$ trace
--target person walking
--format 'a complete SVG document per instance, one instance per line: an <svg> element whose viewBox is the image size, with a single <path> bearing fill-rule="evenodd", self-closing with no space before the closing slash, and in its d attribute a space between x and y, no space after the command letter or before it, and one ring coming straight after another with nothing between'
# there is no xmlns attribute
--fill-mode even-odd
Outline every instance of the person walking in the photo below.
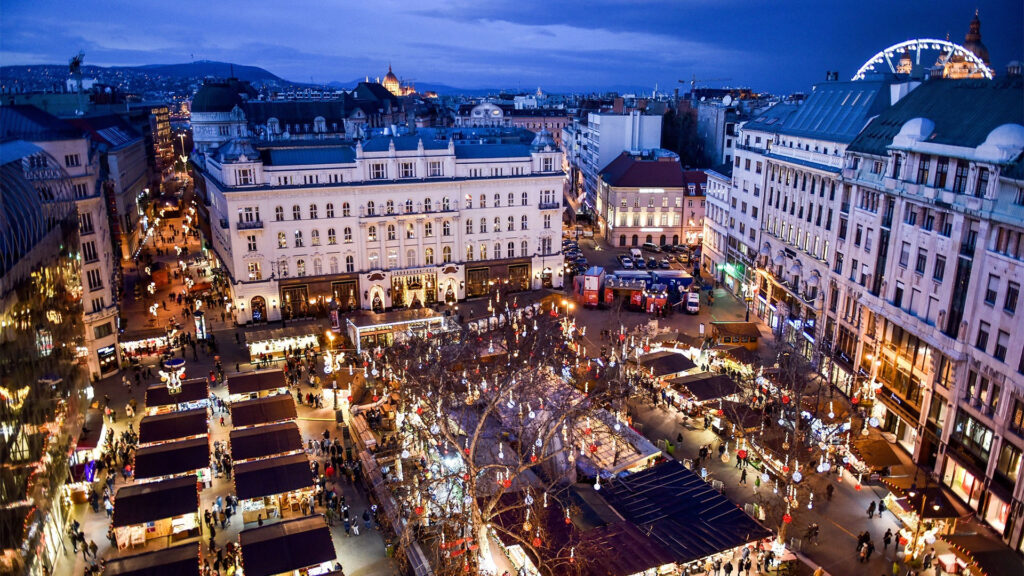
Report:
<svg viewBox="0 0 1024 576"><path fill-rule="evenodd" d="M369 530L371 527L371 517L368 509L364 509L364 514L363 512L362 517L364 521L366 529Z"/></svg>
<svg viewBox="0 0 1024 576"><path fill-rule="evenodd" d="M876 508L876 504L874 500L872 500L867 509L867 512L869 519L873 519L875 512Z"/></svg>
<svg viewBox="0 0 1024 576"><path fill-rule="evenodd" d="M831 501L834 491L834 485L830 483L830 484L827 485L826 490L826 496L828 501Z"/></svg>
<svg viewBox="0 0 1024 576"><path fill-rule="evenodd" d="M893 534L891 529L887 529L883 537L883 549L886 550L891 543Z"/></svg>
<svg viewBox="0 0 1024 576"><path fill-rule="evenodd" d="M747 484L747 471L745 468L741 470L740 482L738 483L745 485Z"/></svg>
<svg viewBox="0 0 1024 576"><path fill-rule="evenodd" d="M92 540L90 540L88 546L90 554L94 559L98 559L97 558L98 545Z"/></svg>

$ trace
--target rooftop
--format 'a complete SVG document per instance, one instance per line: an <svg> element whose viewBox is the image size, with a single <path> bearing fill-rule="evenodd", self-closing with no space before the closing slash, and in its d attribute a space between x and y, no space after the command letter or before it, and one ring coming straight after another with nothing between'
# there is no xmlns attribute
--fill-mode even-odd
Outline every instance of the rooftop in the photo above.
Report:
<svg viewBox="0 0 1024 576"><path fill-rule="evenodd" d="M786 135L849 143L853 141L870 120L888 107L890 98L888 92L889 82L885 80L867 81L829 82L816 85L814 90L805 102L785 121L783 126L778 132Z"/></svg>
<svg viewBox="0 0 1024 576"><path fill-rule="evenodd" d="M600 172L602 180L610 186L621 187L672 188L680 188L685 186L682 167L677 158L666 157L657 159L648 159L640 158L628 152L623 152Z"/></svg>

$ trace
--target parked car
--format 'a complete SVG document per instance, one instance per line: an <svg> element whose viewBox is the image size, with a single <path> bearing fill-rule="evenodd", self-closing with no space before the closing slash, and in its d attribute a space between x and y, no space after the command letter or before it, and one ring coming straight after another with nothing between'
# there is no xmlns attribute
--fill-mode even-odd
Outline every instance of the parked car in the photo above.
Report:
<svg viewBox="0 0 1024 576"><path fill-rule="evenodd" d="M670 269L671 267L671 262L668 257L664 258L660 261L660 268L665 269Z"/></svg>
<svg viewBox="0 0 1024 576"><path fill-rule="evenodd" d="M686 312L690 314L695 314L699 313L700 307L700 300L699 293L695 292L691 292L687 294L686 307Z"/></svg>
<svg viewBox="0 0 1024 576"><path fill-rule="evenodd" d="M668 244L664 244L660 246L660 248L663 252L674 252L676 248L672 245Z"/></svg>
<svg viewBox="0 0 1024 576"><path fill-rule="evenodd" d="M638 258L634 263L636 269L646 269L646 261L642 258Z"/></svg>
<svg viewBox="0 0 1024 576"><path fill-rule="evenodd" d="M659 267L659 263L657 259L653 257L652 257L648 259L648 263L647 264L649 269L658 269Z"/></svg>
<svg viewBox="0 0 1024 576"><path fill-rule="evenodd" d="M642 249L648 251L657 253L661 251L659 247L656 244L652 243L645 243L642 245Z"/></svg>
<svg viewBox="0 0 1024 576"><path fill-rule="evenodd" d="M680 263L685 265L689 263L689 256L687 253L683 252L684 253L681 253L676 256L676 260Z"/></svg>
<svg viewBox="0 0 1024 576"><path fill-rule="evenodd" d="M623 257L620 262L623 268L628 270L634 268L633 261L628 257Z"/></svg>

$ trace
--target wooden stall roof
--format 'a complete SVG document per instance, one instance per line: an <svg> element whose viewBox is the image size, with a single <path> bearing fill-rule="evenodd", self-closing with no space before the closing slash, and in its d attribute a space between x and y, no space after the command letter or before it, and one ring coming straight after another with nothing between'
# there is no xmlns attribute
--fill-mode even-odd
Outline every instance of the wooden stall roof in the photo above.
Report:
<svg viewBox="0 0 1024 576"><path fill-rule="evenodd" d="M249 426L295 419L297 415L294 397L289 394L281 394L272 396L232 403L230 408L233 426Z"/></svg>
<svg viewBox="0 0 1024 576"><path fill-rule="evenodd" d="M284 371L279 369L243 373L239 372L228 374L228 388L229 394L246 394L282 388L287 386L285 378Z"/></svg>
<svg viewBox="0 0 1024 576"><path fill-rule="evenodd" d="M210 397L206 378L194 378L182 382L181 391L177 394L169 394L166 384L161 383L148 387L146 391L145 403L148 408L198 401Z"/></svg>
<svg viewBox="0 0 1024 576"><path fill-rule="evenodd" d="M155 442L160 442L208 434L207 411L204 407L195 409L143 417L139 425L139 445L144 445Z"/></svg>
<svg viewBox="0 0 1024 576"><path fill-rule="evenodd" d="M276 455L302 449L302 439L297 425L293 420L279 423L234 430L230 434L230 447L232 458L235 462Z"/></svg>
<svg viewBox="0 0 1024 576"><path fill-rule="evenodd" d="M191 512L199 512L199 502L197 478L194 474L179 478L175 478L154 482L134 484L123 486L117 491L114 501L113 522L114 527L132 526L163 519L176 517Z"/></svg>

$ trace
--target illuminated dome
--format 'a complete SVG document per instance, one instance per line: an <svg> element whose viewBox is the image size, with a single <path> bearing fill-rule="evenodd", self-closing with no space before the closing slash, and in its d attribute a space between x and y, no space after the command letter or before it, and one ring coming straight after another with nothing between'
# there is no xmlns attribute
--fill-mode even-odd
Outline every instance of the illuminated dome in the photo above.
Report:
<svg viewBox="0 0 1024 576"><path fill-rule="evenodd" d="M963 47L969 50L987 65L990 65L989 52L981 40L980 26L980 22L977 9L975 14L969 25L969 30L965 37Z"/></svg>
<svg viewBox="0 0 1024 576"><path fill-rule="evenodd" d="M388 71L381 83L388 91L395 95L401 95L402 90L400 82L396 75L393 72L390 64L389 63Z"/></svg>

